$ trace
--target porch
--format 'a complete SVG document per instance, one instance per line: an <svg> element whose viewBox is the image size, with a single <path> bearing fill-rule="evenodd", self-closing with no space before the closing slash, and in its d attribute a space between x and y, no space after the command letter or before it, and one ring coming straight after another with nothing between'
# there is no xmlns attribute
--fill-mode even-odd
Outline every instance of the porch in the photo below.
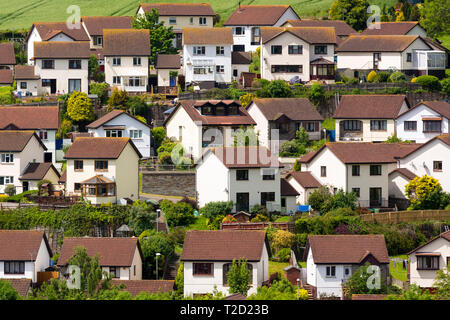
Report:
<svg viewBox="0 0 450 320"><path fill-rule="evenodd" d="M310 62L310 68L311 72L310 77L311 80L335 80L335 66L334 62L328 60L323 58L319 58Z"/></svg>
<svg viewBox="0 0 450 320"><path fill-rule="evenodd" d="M116 204L116 183L102 175L97 175L84 181L80 182L82 196L87 198L94 204L111 202Z"/></svg>
<svg viewBox="0 0 450 320"><path fill-rule="evenodd" d="M342 120L344 121L339 121L339 132L338 141L363 141L363 125L362 121L358 120Z"/></svg>

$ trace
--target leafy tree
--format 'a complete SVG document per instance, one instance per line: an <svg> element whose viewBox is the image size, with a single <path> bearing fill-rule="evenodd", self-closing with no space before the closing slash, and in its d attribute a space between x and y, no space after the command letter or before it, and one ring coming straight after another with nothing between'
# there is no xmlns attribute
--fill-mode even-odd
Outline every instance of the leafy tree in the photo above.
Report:
<svg viewBox="0 0 450 320"><path fill-rule="evenodd" d="M284 248L290 248L294 243L296 238L294 234L288 231L279 229L273 233L272 238L272 245L276 252Z"/></svg>
<svg viewBox="0 0 450 320"><path fill-rule="evenodd" d="M424 27L429 37L436 38L442 35L450 33L450 0L425 0L425 2L421 5L420 10L422 17L420 24Z"/></svg>
<svg viewBox="0 0 450 320"><path fill-rule="evenodd" d="M293 93L289 86L285 81L281 80L274 80L270 82L270 83L267 87L267 89L269 93L272 98L277 98L292 97Z"/></svg>
<svg viewBox="0 0 450 320"><path fill-rule="evenodd" d="M183 296L184 292L184 263L180 261L179 266L177 272L176 278L175 280L176 292L179 296Z"/></svg>
<svg viewBox="0 0 450 320"><path fill-rule="evenodd" d="M281 147L280 156L285 157L297 157L301 155L306 153L306 149L305 149L304 145L299 144L294 138L293 140L284 142Z"/></svg>
<svg viewBox="0 0 450 320"><path fill-rule="evenodd" d="M9 281L3 280L0 279L0 300L19 300L20 298L19 294L18 293L13 287Z"/></svg>
<svg viewBox="0 0 450 320"><path fill-rule="evenodd" d="M336 193L327 199L325 201L321 207L321 212L326 213L332 210L343 208L349 208L353 210L356 209L358 197L354 192L345 192L340 188Z"/></svg>
<svg viewBox="0 0 450 320"><path fill-rule="evenodd" d="M168 223L170 227L178 226L183 225L189 225L195 221L195 217L193 213L194 210L191 205L185 202L180 202L174 203L169 200L163 199L160 204L161 209L164 213Z"/></svg>
<svg viewBox="0 0 450 320"><path fill-rule="evenodd" d="M122 90L118 90L116 87L108 100L108 111L110 111L110 109L119 109L126 110L128 105L129 96L127 92Z"/></svg>
<svg viewBox="0 0 450 320"><path fill-rule="evenodd" d="M89 59L88 62L88 68L89 78L90 80L94 80L96 82L100 82L104 81L104 73L103 75L100 71L100 68L97 57L93 54L91 54Z"/></svg>
<svg viewBox="0 0 450 320"><path fill-rule="evenodd" d="M129 210L130 214L128 226L135 231L135 235L140 235L144 231L149 229L153 227L155 223L156 219L156 213L152 211L152 207L147 205L145 202L139 201L135 201Z"/></svg>
<svg viewBox="0 0 450 320"><path fill-rule="evenodd" d="M230 294L239 293L247 297L247 293L250 288L249 282L251 275L247 263L247 261L244 257L243 259L239 259L239 261L233 260L231 268L227 275L229 289Z"/></svg>
<svg viewBox="0 0 450 320"><path fill-rule="evenodd" d="M293 166L293 170L296 171L301 171L301 161L300 163L299 159L297 159L294 164Z"/></svg>
<svg viewBox="0 0 450 320"><path fill-rule="evenodd" d="M411 9L409 17L409 21L419 21L420 17L420 11L418 5L413 5Z"/></svg>
<svg viewBox="0 0 450 320"><path fill-rule="evenodd" d="M429 291L421 289L418 285L414 284L411 284L409 289L405 291L402 292L402 294L398 295L391 294L386 297L386 300L433 300L434 297L429 293Z"/></svg>
<svg viewBox="0 0 450 320"><path fill-rule="evenodd" d="M146 117L147 115L148 110L148 106L143 96L133 95L135 96L129 96L129 97L126 103L127 108L129 113L136 116L141 116Z"/></svg>
<svg viewBox="0 0 450 320"><path fill-rule="evenodd" d="M74 91L70 96L67 101L67 114L72 121L80 125L83 129L86 124L91 121L94 120L94 116L93 107L89 98L87 94L82 92Z"/></svg>
<svg viewBox="0 0 450 320"><path fill-rule="evenodd" d="M450 300L450 266L446 266L448 267L437 271L437 275L435 279L434 285L437 289L436 294L437 298L443 300Z"/></svg>
<svg viewBox="0 0 450 320"><path fill-rule="evenodd" d="M150 279L156 279L156 259L158 259L158 276L161 277L164 260L171 259L173 256L175 248L175 244L171 241L170 237L162 232L156 232L156 230L148 230L140 235L139 240L143 256L143 278ZM156 253L160 253L162 256L157 258Z"/></svg>
<svg viewBox="0 0 450 320"><path fill-rule="evenodd" d="M157 127L152 129L151 128L151 132L155 147L155 149L157 149L159 148L166 137L166 132L164 128L165 127Z"/></svg>
<svg viewBox="0 0 450 320"><path fill-rule="evenodd" d="M409 200L411 204L408 209L415 210L438 209L445 208L449 203L449 196L444 193L440 182L436 179L427 175L423 175L425 176L415 178L408 183L405 187L405 193Z"/></svg>
<svg viewBox="0 0 450 320"><path fill-rule="evenodd" d="M89 85L89 91L91 94L95 94L97 95L99 100L102 105L107 103L108 97L108 93L109 85L106 83L100 83L94 82Z"/></svg>
<svg viewBox="0 0 450 320"><path fill-rule="evenodd" d="M308 92L308 98L313 105L318 106L324 102L325 102L326 97L325 95L325 91L321 85L317 83L316 83L311 86L309 91Z"/></svg>
<svg viewBox="0 0 450 320"><path fill-rule="evenodd" d="M29 300L84 300L87 298L85 294L78 290L73 290L68 288L66 280L56 279L52 279L49 281L44 283L37 289L32 292L35 294L27 296Z"/></svg>
<svg viewBox="0 0 450 320"><path fill-rule="evenodd" d="M353 28L358 31L363 30L367 27L368 14L367 9L370 3L366 0L335 0L333 3L329 12L332 20L343 20Z"/></svg>
<svg viewBox="0 0 450 320"><path fill-rule="evenodd" d="M331 197L331 194L327 186L322 186L312 192L309 197L308 200L309 206L310 204L313 210L319 211L326 200Z"/></svg>
<svg viewBox="0 0 450 320"><path fill-rule="evenodd" d="M369 270L370 264L367 262L365 265L360 267L348 280L346 284L346 289L348 290L348 294L382 294L387 293L387 287L385 279L379 279L378 285L375 281L371 280L375 274L373 271ZM380 277L382 277L381 270L380 271Z"/></svg>
<svg viewBox="0 0 450 320"><path fill-rule="evenodd" d="M450 97L450 78L446 78L441 81L442 92L443 92L448 96L446 97Z"/></svg>
<svg viewBox="0 0 450 320"><path fill-rule="evenodd" d="M406 77L405 74L399 71L394 71L390 76L388 80L390 82L402 82L406 81Z"/></svg>

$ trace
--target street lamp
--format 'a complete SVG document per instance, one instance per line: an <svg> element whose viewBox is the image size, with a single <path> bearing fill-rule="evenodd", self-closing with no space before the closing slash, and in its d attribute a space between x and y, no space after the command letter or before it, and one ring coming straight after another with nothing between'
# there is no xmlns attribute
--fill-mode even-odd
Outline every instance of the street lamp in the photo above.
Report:
<svg viewBox="0 0 450 320"><path fill-rule="evenodd" d="M156 280L158 280L158 257L162 254L158 252L157 254L156 252Z"/></svg>
<svg viewBox="0 0 450 320"><path fill-rule="evenodd" d="M298 278L296 279L297 283L297 300L299 300L299 285L300 279Z"/></svg>
<svg viewBox="0 0 450 320"><path fill-rule="evenodd" d="M157 214L156 221L157 232L159 232L159 218L161 214L161 210L159 209L156 210Z"/></svg>

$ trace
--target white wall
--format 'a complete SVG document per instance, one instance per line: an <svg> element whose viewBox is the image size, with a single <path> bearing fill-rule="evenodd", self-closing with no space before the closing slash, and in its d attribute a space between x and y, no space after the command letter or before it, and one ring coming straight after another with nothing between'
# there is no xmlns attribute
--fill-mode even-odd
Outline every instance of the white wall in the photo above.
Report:
<svg viewBox="0 0 450 320"><path fill-rule="evenodd" d="M42 39L34 26L33 29L28 40L27 45L27 54L28 64L30 65L34 65L34 60L30 60L34 57L34 42L38 42L42 41Z"/></svg>
<svg viewBox="0 0 450 320"><path fill-rule="evenodd" d="M117 58L121 58L121 66L113 66L113 56L106 56L105 59L105 82L114 87L130 92L146 92L147 89L149 69L148 60L148 56L134 56L141 58L141 66L133 66L133 57L117 56ZM128 77L142 77L141 86L129 86ZM121 77L121 84L113 84L113 76Z"/></svg>
<svg viewBox="0 0 450 320"><path fill-rule="evenodd" d="M42 93L41 80L26 80L17 79L16 90L17 93L21 92L23 97L25 97L26 93L28 92L32 94L33 96L37 96L41 94ZM26 89L21 89L21 85L22 81L26 83L27 87Z"/></svg>
<svg viewBox="0 0 450 320"><path fill-rule="evenodd" d="M196 174L196 189L198 196L198 202L200 207L202 207L208 203L214 201L229 201L229 194L226 190L230 191L229 180L229 171L217 157L209 153L199 166L197 167Z"/></svg>
<svg viewBox="0 0 450 320"><path fill-rule="evenodd" d="M266 146L264 147L270 148L269 136L269 123L267 119L254 102L252 102L250 106L247 109L247 110L249 114L257 124L254 127L255 134L256 133L260 132L259 133L258 139L261 146Z"/></svg>
<svg viewBox="0 0 450 320"><path fill-rule="evenodd" d="M406 199L405 193L405 189L406 185L411 181L401 174L397 173L399 172L395 172L389 175L389 196L392 197L402 199Z"/></svg>

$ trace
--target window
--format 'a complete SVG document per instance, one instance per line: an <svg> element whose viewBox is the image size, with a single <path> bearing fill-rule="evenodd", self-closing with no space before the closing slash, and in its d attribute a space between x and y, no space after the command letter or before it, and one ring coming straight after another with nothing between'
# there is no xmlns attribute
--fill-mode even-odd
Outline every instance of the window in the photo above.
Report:
<svg viewBox="0 0 450 320"><path fill-rule="evenodd" d="M417 122L415 121L405 121L404 124L404 130L407 131L416 131L417 129Z"/></svg>
<svg viewBox="0 0 450 320"><path fill-rule="evenodd" d="M120 267L109 267L109 273L112 277L113 278L120 278Z"/></svg>
<svg viewBox="0 0 450 320"><path fill-rule="evenodd" d="M232 265L232 263L227 263L223 265L223 285L226 286L228 285L228 273L230 272ZM249 271L249 282L250 286L252 284L253 276L253 267L251 264L247 263L247 267Z"/></svg>
<svg viewBox="0 0 450 320"><path fill-rule="evenodd" d="M27 89L27 82L20 82L20 88L23 89Z"/></svg>
<svg viewBox="0 0 450 320"><path fill-rule="evenodd" d="M326 166L321 166L321 177L326 177Z"/></svg>
<svg viewBox="0 0 450 320"><path fill-rule="evenodd" d="M42 69L54 69L54 60L42 60Z"/></svg>
<svg viewBox="0 0 450 320"><path fill-rule="evenodd" d="M134 57L133 60L133 65L136 66L141 66L141 57Z"/></svg>
<svg viewBox="0 0 450 320"><path fill-rule="evenodd" d="M344 130L345 131L361 131L361 122L358 120L344 120L343 124Z"/></svg>
<svg viewBox="0 0 450 320"><path fill-rule="evenodd" d="M25 272L25 262L23 261L5 261L4 264L4 269L5 267L4 273L7 274L24 274Z"/></svg>
<svg viewBox="0 0 450 320"><path fill-rule="evenodd" d="M238 77L238 70L237 69L233 69L233 77Z"/></svg>
<svg viewBox="0 0 450 320"><path fill-rule="evenodd" d="M216 55L224 55L224 47L222 46L216 46Z"/></svg>
<svg viewBox="0 0 450 320"><path fill-rule="evenodd" d="M303 73L303 69L302 65L272 65L271 68L271 72L274 73Z"/></svg>
<svg viewBox="0 0 450 320"><path fill-rule="evenodd" d="M135 266L134 264L133 269L134 276L136 276L136 264Z"/></svg>
<svg viewBox="0 0 450 320"><path fill-rule="evenodd" d="M417 261L418 263L417 270L438 270L439 268L439 256L417 256Z"/></svg>
<svg viewBox="0 0 450 320"><path fill-rule="evenodd" d="M275 201L275 192L261 192L261 205L265 207L267 202L271 202Z"/></svg>
<svg viewBox="0 0 450 320"><path fill-rule="evenodd" d="M193 54L196 55L205 55L205 47L203 46L194 46L193 50Z"/></svg>
<svg viewBox="0 0 450 320"><path fill-rule="evenodd" d="M442 171L442 161L433 161L433 171Z"/></svg>
<svg viewBox="0 0 450 320"><path fill-rule="evenodd" d="M207 74L209 70L208 68L204 67L194 67L193 73L196 74Z"/></svg>
<svg viewBox="0 0 450 320"><path fill-rule="evenodd" d="M141 80L141 77L129 77L129 86L132 87L138 87L143 86L143 84Z"/></svg>
<svg viewBox="0 0 450 320"><path fill-rule="evenodd" d="M102 46L102 42L103 40L102 36L98 36L94 37L94 45L101 46Z"/></svg>
<svg viewBox="0 0 450 320"><path fill-rule="evenodd" d="M374 53L373 56L374 61L381 61L381 53Z"/></svg>
<svg viewBox="0 0 450 320"><path fill-rule="evenodd" d="M275 180L275 173L273 169L264 170L263 168L263 170L262 179L265 180Z"/></svg>
<svg viewBox="0 0 450 320"><path fill-rule="evenodd" d="M314 51L315 49L315 54L327 54L327 46L325 45L316 45Z"/></svg>
<svg viewBox="0 0 450 320"><path fill-rule="evenodd" d="M426 132L441 132L441 121L431 120L424 120L423 123L423 131Z"/></svg>
<svg viewBox="0 0 450 320"><path fill-rule="evenodd" d="M69 93L76 91L80 92L81 90L81 79L69 79L68 81L69 89Z"/></svg>
<svg viewBox="0 0 450 320"><path fill-rule="evenodd" d="M176 17L170 17L169 20L169 24L176 24L177 22L177 21Z"/></svg>
<svg viewBox="0 0 450 320"><path fill-rule="evenodd" d="M282 54L282 46L280 45L272 45L271 48L271 54Z"/></svg>
<svg viewBox="0 0 450 320"><path fill-rule="evenodd" d="M305 125L305 130L308 132L314 132L318 131L318 124L317 122L317 127L315 122L307 122Z"/></svg>
<svg viewBox="0 0 450 320"><path fill-rule="evenodd" d="M373 176L378 175L382 175L382 166L380 165L370 165L370 175Z"/></svg>
<svg viewBox="0 0 450 320"><path fill-rule="evenodd" d="M113 76L113 84L121 84L121 77L119 76Z"/></svg>
<svg viewBox="0 0 450 320"><path fill-rule="evenodd" d="M75 160L74 163L74 170L77 171L83 171L83 160Z"/></svg>
<svg viewBox="0 0 450 320"><path fill-rule="evenodd" d="M81 60L69 60L69 69L81 69Z"/></svg>
<svg viewBox="0 0 450 320"><path fill-rule="evenodd" d="M370 125L372 131L386 131L387 129L387 120L371 120Z"/></svg>
<svg viewBox="0 0 450 320"><path fill-rule="evenodd" d="M216 68L216 73L223 74L224 72L224 66L222 65L217 65Z"/></svg>
<svg viewBox="0 0 450 320"><path fill-rule="evenodd" d="M7 154L1 154L1 162L4 163L13 163L14 161L14 154L10 153L5 153Z"/></svg>
<svg viewBox="0 0 450 320"><path fill-rule="evenodd" d="M406 60L408 62L412 62L412 53L407 53Z"/></svg>
<svg viewBox="0 0 450 320"><path fill-rule="evenodd" d="M360 176L360 165L352 165L352 176Z"/></svg>
<svg viewBox="0 0 450 320"><path fill-rule="evenodd" d="M113 59L113 66L120 66L121 64L121 58L116 57L114 58Z"/></svg>
<svg viewBox="0 0 450 320"><path fill-rule="evenodd" d="M75 183L74 186L74 191L81 191L81 184L79 183Z"/></svg>
<svg viewBox="0 0 450 320"><path fill-rule="evenodd" d="M247 180L248 180L248 170L236 170L236 180L240 181Z"/></svg>
<svg viewBox="0 0 450 320"><path fill-rule="evenodd" d="M142 130L130 130L130 138L133 139L141 139L142 137Z"/></svg>
<svg viewBox="0 0 450 320"><path fill-rule="evenodd" d="M360 188L352 188L352 192L354 192L357 196L359 199L360 195Z"/></svg>
<svg viewBox="0 0 450 320"><path fill-rule="evenodd" d="M14 182L14 177L12 176L0 176L0 185L2 185L13 184Z"/></svg>
<svg viewBox="0 0 450 320"><path fill-rule="evenodd" d="M108 161L104 160L96 160L95 163L95 171L107 171L108 169Z"/></svg>
<svg viewBox="0 0 450 320"><path fill-rule="evenodd" d="M199 17L199 25L205 25L207 24L207 20L206 17Z"/></svg>
<svg viewBox="0 0 450 320"><path fill-rule="evenodd" d="M213 275L213 264L211 263L193 263L193 275Z"/></svg>
<svg viewBox="0 0 450 320"><path fill-rule="evenodd" d="M245 30L244 27L234 27L234 29L233 30L235 35L243 35L245 34Z"/></svg>
<svg viewBox="0 0 450 320"><path fill-rule="evenodd" d="M336 266L326 266L326 277L336 277Z"/></svg>
<svg viewBox="0 0 450 320"><path fill-rule="evenodd" d="M193 24L194 20L194 18L192 17L190 17L189 22L191 24Z"/></svg>
<svg viewBox="0 0 450 320"><path fill-rule="evenodd" d="M122 137L122 135L123 137L122 130L106 130L106 137Z"/></svg>
<svg viewBox="0 0 450 320"><path fill-rule="evenodd" d="M288 48L288 54L302 54L302 45L289 45Z"/></svg>

